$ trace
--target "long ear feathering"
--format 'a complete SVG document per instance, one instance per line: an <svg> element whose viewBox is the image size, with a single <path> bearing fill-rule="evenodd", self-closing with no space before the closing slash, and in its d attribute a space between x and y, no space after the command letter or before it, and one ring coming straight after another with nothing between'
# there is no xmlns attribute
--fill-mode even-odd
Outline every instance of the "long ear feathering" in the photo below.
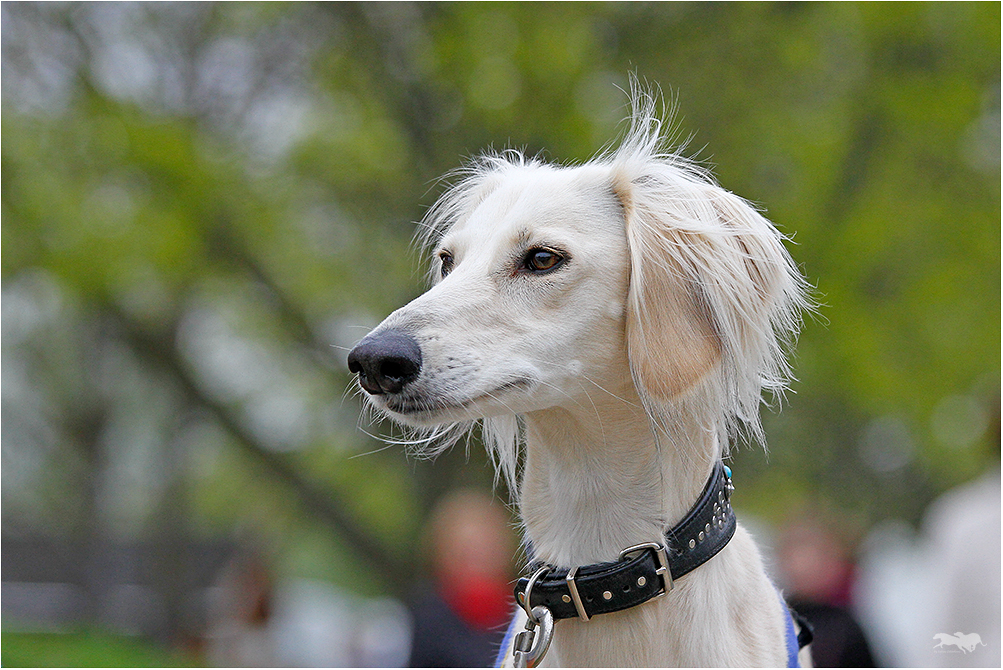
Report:
<svg viewBox="0 0 1003 670"><path fill-rule="evenodd" d="M614 189L624 206L632 262L628 311L628 337L633 373L651 414L668 417L685 402L687 412L702 404L704 418L723 433L724 442L745 429L753 438L763 441L759 410L763 388L781 398L793 376L786 355L801 328L803 311L812 311L808 285L783 245L785 237L748 202L718 186L709 172L682 156L679 149L670 152L656 108L657 95L642 89L634 79L631 87L631 127L619 147L597 159L611 168Z"/></svg>

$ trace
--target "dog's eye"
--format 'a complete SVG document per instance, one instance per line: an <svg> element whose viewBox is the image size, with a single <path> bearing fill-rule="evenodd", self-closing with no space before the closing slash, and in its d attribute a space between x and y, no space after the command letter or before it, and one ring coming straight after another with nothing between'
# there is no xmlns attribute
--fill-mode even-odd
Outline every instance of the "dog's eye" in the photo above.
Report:
<svg viewBox="0 0 1003 670"><path fill-rule="evenodd" d="M438 254L440 261L440 273L443 278L453 269L454 259L450 253L446 251L442 251Z"/></svg>
<svg viewBox="0 0 1003 670"><path fill-rule="evenodd" d="M564 261L564 257L558 253L552 250L540 248L534 248L529 251L525 257L523 262L524 268L528 271L538 273L547 272L557 268Z"/></svg>

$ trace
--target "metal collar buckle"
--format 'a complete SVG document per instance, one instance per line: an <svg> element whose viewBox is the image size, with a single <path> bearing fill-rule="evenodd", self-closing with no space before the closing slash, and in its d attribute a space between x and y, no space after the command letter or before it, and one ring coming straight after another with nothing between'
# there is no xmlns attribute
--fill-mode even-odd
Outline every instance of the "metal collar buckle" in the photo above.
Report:
<svg viewBox="0 0 1003 670"><path fill-rule="evenodd" d="M662 595L672 590L674 584L669 565L667 553L665 548L661 543L650 542L631 546L622 550L619 555L619 560L625 560L629 554L649 549L654 550L659 566L656 570L656 574L661 575L663 587Z"/></svg>
<svg viewBox="0 0 1003 670"><path fill-rule="evenodd" d="M666 550L661 544L652 542L630 546L619 553L618 560L622 561L627 559L629 554L650 549L655 551L659 566L656 570L656 574L661 576L663 587L661 595L673 589L673 582L669 566ZM586 622L590 621L590 616L585 607L577 587L576 578L579 567L577 566L569 570L565 578L566 584L580 620Z"/></svg>

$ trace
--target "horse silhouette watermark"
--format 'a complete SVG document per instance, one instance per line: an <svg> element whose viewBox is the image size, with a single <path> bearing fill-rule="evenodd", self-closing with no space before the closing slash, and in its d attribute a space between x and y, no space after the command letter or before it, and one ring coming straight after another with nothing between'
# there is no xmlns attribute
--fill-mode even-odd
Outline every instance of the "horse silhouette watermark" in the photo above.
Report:
<svg viewBox="0 0 1003 670"><path fill-rule="evenodd" d="M966 654L975 650L978 645L986 646L977 633L964 634L959 631L953 635L942 633L935 634L932 639L940 639L939 644L935 645L934 649L942 649L946 646L955 646L960 651ZM949 651L945 648L944 651Z"/></svg>

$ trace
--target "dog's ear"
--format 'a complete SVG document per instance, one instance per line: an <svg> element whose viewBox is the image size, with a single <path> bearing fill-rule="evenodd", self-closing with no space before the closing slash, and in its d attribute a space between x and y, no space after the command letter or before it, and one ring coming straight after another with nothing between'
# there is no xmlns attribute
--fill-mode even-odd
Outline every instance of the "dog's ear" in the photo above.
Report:
<svg viewBox="0 0 1003 670"><path fill-rule="evenodd" d="M625 332L634 381L653 401L668 402L717 369L720 379L737 415L748 422L758 415L759 392L763 386L782 392L788 371L782 348L784 336L797 332L800 305L804 304L801 279L782 243L782 235L747 202L712 183L693 179L663 165L660 172L613 186L624 207L626 231L631 264Z"/></svg>
<svg viewBox="0 0 1003 670"><path fill-rule="evenodd" d="M616 190L624 206L627 242L631 265L626 310L626 338L631 369L635 382L646 396L660 402L667 402L689 388L707 373L720 360L721 344L714 330L712 319L706 305L699 300L694 284L694 269L685 267L684 262L674 250L687 243L681 232L655 217L651 211L639 211L632 191Z"/></svg>

